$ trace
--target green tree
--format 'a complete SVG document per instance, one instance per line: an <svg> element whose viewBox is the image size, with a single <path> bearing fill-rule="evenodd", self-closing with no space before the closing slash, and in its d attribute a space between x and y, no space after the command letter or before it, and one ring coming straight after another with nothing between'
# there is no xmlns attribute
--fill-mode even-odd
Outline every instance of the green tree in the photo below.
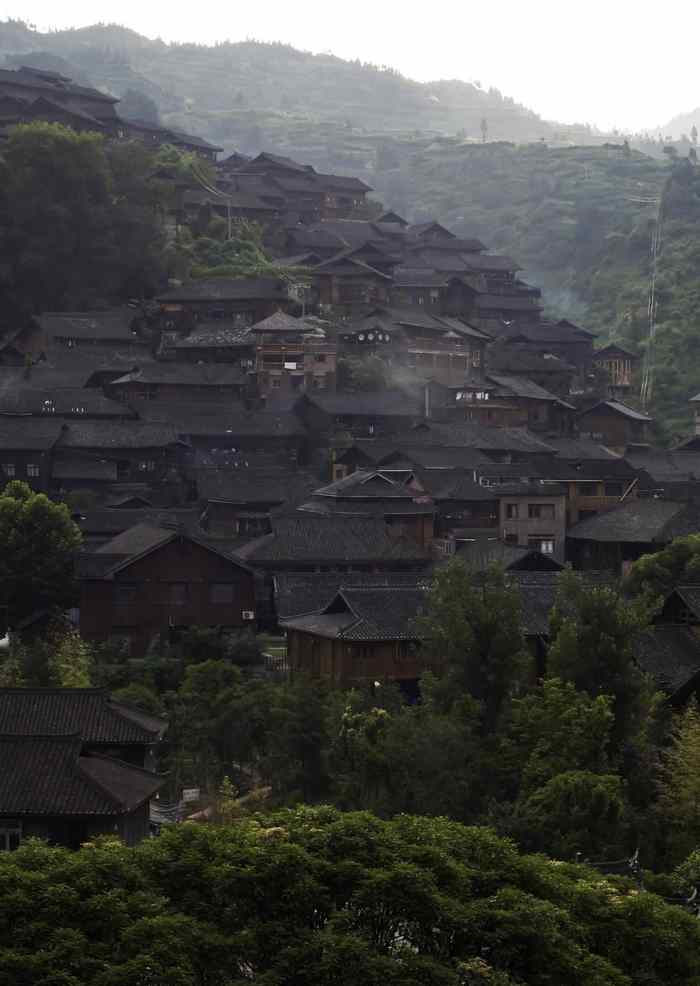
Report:
<svg viewBox="0 0 700 986"><path fill-rule="evenodd" d="M13 293L10 300L30 311L92 308L154 288L162 273L156 262L162 247L162 218L152 204L142 200L163 187L151 178L154 157L136 141L107 151L103 137L93 133L77 133L61 125L38 122L15 127L0 156L0 268Z"/></svg>
<svg viewBox="0 0 700 986"><path fill-rule="evenodd" d="M549 673L573 683L578 690L587 692L591 696L612 695L615 723L612 733L612 747L618 751L622 741L633 737L640 728L644 714L642 698L645 694L645 680L635 664L633 648L634 636L648 625L649 609L643 601L631 603L616 588L587 586L584 580L573 572L566 572L559 576L555 605L550 615L551 644L548 659Z"/></svg>
<svg viewBox="0 0 700 986"><path fill-rule="evenodd" d="M625 589L636 596L644 594L663 597L669 594L674 587L685 582L696 582L700 577L700 534L692 534L682 537L676 538L666 547L660 551L644 555L632 564L625 582Z"/></svg>
<svg viewBox="0 0 700 986"><path fill-rule="evenodd" d="M602 695L593 698L586 693L578 691L573 684L553 677L546 677L541 688L523 697L514 699L503 749L506 759L515 761L519 776L519 785L524 792L532 792L558 775L570 770L605 773L609 766L608 750L614 718L609 697Z"/></svg>
<svg viewBox="0 0 700 986"><path fill-rule="evenodd" d="M58 642L52 655L49 659L49 670L53 684L60 687L71 688L85 688L91 686L94 661L93 653L87 642L82 639L77 631L69 631Z"/></svg>
<svg viewBox="0 0 700 986"><path fill-rule="evenodd" d="M528 660L521 622L520 598L517 589L507 583L504 573L498 569L492 569L482 577L473 575L459 560L455 560L437 574L427 600L423 615L417 621L418 632L423 642L423 651L437 666L445 669L443 694L449 703L466 693L480 703L483 711L483 728L486 733L493 732L498 725L505 703L523 677Z"/></svg>
<svg viewBox="0 0 700 986"><path fill-rule="evenodd" d="M625 805L622 780L616 775L569 770L553 777L517 804L515 816L515 830L521 843L529 850L542 851L558 858L573 859L578 851L595 858L615 858L627 849L621 841Z"/></svg>
<svg viewBox="0 0 700 986"><path fill-rule="evenodd" d="M663 752L659 789L658 805L663 820L671 855L677 862L700 844L700 712L694 700L683 712L678 714L672 727L669 747Z"/></svg>
<svg viewBox="0 0 700 986"><path fill-rule="evenodd" d="M65 505L52 502L45 494L33 492L27 484L13 480L5 488L0 498L0 543L3 547L0 557L0 599L7 612L10 627L37 610L48 608L65 608L74 602L76 590L72 572L73 554L80 546L82 538L79 529L73 522Z"/></svg>

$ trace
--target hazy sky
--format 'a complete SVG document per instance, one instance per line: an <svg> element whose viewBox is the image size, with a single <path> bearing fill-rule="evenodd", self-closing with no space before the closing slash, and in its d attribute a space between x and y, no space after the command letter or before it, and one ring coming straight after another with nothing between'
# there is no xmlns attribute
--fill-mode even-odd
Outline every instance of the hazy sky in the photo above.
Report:
<svg viewBox="0 0 700 986"><path fill-rule="evenodd" d="M568 0L415 0L354 0L338 3L333 0L241 2L197 4L156 0L0 0L0 15L21 18L41 28L85 26L99 21L122 23L152 38L208 43L249 38L283 41L312 52L330 51L339 56L389 65L416 79L458 78L496 87L549 119L631 129L656 127L678 113L700 107L700 4L691 0L669 0L652 3L642 0L589 0L585 3Z"/></svg>

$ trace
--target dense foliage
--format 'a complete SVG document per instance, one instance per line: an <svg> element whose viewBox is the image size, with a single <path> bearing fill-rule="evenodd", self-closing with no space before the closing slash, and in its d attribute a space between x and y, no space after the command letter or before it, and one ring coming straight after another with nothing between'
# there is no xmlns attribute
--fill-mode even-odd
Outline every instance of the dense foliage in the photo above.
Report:
<svg viewBox="0 0 700 986"><path fill-rule="evenodd" d="M27 484L13 480L5 488L0 497L0 601L3 616L12 627L33 613L48 608L65 608L75 603L75 585L72 578L73 555L81 543L81 530L72 522L67 506L53 502L44 494L33 492Z"/></svg>
<svg viewBox="0 0 700 986"><path fill-rule="evenodd" d="M163 281L164 247L161 217L166 192L162 184L151 178L154 157L137 142L107 147L98 134L79 134L58 124L35 123L15 128L0 155L0 288L14 302L15 310L27 313L50 309L79 310L133 297L149 296ZM0 319L6 319L13 313L3 304Z"/></svg>
<svg viewBox="0 0 700 986"><path fill-rule="evenodd" d="M468 828L447 820L404 816L382 822L368 813L342 814L330 808L302 808L221 827L186 824L132 850L105 839L74 853L29 842L14 853L0 855L0 982L21 986L55 983L67 986L224 986L253 981L268 984L446 986L584 983L588 986L689 986L700 981L700 931L696 919L619 879L605 879L586 868L519 854L512 844L481 828Z"/></svg>
<svg viewBox="0 0 700 986"><path fill-rule="evenodd" d="M254 128L314 128L327 121L345 128L464 131L480 138L482 119L487 118L490 137L507 136L533 138L549 135L553 128L534 113L493 89L487 91L476 84L454 81L421 84L405 78L393 70L323 54L314 55L282 44L267 44L251 41L215 45L171 44L150 40L121 26L100 24L84 29L42 34L17 21L0 22L0 50L62 57L79 72L87 73L93 83L123 97L129 89L145 90L165 111L177 111L174 119L192 132L239 141Z"/></svg>

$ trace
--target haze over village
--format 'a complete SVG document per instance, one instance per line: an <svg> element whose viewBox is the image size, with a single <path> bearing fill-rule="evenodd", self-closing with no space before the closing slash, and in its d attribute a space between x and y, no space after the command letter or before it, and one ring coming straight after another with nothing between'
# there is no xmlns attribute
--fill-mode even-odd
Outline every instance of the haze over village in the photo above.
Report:
<svg viewBox="0 0 700 986"><path fill-rule="evenodd" d="M245 983L537 986L693 986L700 981L700 711L700 181L693 34L634 17L629 3L572 16L549 3L470 12L447 3L397 20L393 9L237 12L125 7L108 14L70 2L59 11L35 4L0 23L0 983L28 986L230 986Z"/></svg>

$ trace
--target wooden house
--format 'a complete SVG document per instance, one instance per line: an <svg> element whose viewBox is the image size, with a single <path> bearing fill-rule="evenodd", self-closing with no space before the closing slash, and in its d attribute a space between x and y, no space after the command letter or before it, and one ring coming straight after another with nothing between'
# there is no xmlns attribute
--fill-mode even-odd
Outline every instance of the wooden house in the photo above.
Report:
<svg viewBox="0 0 700 986"><path fill-rule="evenodd" d="M625 575L631 564L643 555L659 551L674 539L700 530L700 512L696 503L655 497L630 498L616 507L581 521L567 531L567 558L575 568L586 570L605 570Z"/></svg>
<svg viewBox="0 0 700 986"><path fill-rule="evenodd" d="M624 398L631 389L634 375L639 365L640 359L636 354L615 343L613 343L595 351L595 365L605 371L608 377L609 396L613 398Z"/></svg>
<svg viewBox="0 0 700 986"><path fill-rule="evenodd" d="M94 131L117 137L122 126L115 107L120 100L92 88L78 85L69 78L58 73L22 65L18 70L0 69L0 99L13 101L17 108L12 123L26 123L38 120L61 123L79 131Z"/></svg>
<svg viewBox="0 0 700 986"><path fill-rule="evenodd" d="M376 393L350 393L333 395L317 393L303 395L298 406L299 416L306 425L311 436L323 440L339 433L360 437L370 437L394 434L407 429L424 415L424 397L401 391L384 391Z"/></svg>
<svg viewBox="0 0 700 986"><path fill-rule="evenodd" d="M165 733L166 721L113 701L103 689L5 688L0 689L0 752L4 769L0 773L0 851L16 849L25 838L37 837L74 848L98 834L116 835L131 846L150 834L150 801L166 779L152 772L154 747Z"/></svg>
<svg viewBox="0 0 700 986"><path fill-rule="evenodd" d="M242 328L227 324L219 319L211 322L198 321L185 336L175 332L163 333L160 344L159 355L164 360L192 363L231 363L246 369L253 369L255 358L255 338L247 327Z"/></svg>
<svg viewBox="0 0 700 986"><path fill-rule="evenodd" d="M223 319L237 327L249 326L280 310L286 310L292 305L287 282L281 279L269 277L262 278L214 278L191 281L162 294L158 299L164 319L164 328L174 329L181 325L191 327L198 321Z"/></svg>
<svg viewBox="0 0 700 986"><path fill-rule="evenodd" d="M49 347L81 348L104 347L117 348L122 352L132 353L135 357L148 355L151 345L151 337L143 319L133 310L128 308L105 311L65 313L46 313L35 317Z"/></svg>
<svg viewBox="0 0 700 986"><path fill-rule="evenodd" d="M264 397L275 392L282 395L286 394L319 391L334 392L336 384L337 356L337 346L328 334L324 323L314 318L295 318L280 311L251 326L251 333L255 339L255 372L259 394Z"/></svg>
<svg viewBox="0 0 700 986"><path fill-rule="evenodd" d="M648 444L650 426L653 420L648 415L629 406L618 400L608 400L597 403L592 407L579 413L577 419L580 435L601 443L622 454L628 446Z"/></svg>
<svg viewBox="0 0 700 986"><path fill-rule="evenodd" d="M190 627L220 627L227 630L247 629L255 626L255 597L252 573L246 565L204 540L182 531L137 524L91 553L82 556L78 568L81 587L80 618L81 634L88 640L118 640L135 655L145 654L151 641L172 629Z"/></svg>
<svg viewBox="0 0 700 986"><path fill-rule="evenodd" d="M248 389L248 375L241 367L229 363L219 364L205 363L201 364L160 362L147 364L109 382L105 387L105 392L121 402L138 404L143 401L173 401L196 402L201 401L224 402L242 400Z"/></svg>
<svg viewBox="0 0 700 986"><path fill-rule="evenodd" d="M56 420L44 420L27 416L0 416L0 481L3 485L12 480L22 480L38 491L48 491L50 484L54 450L63 432L61 422Z"/></svg>
<svg viewBox="0 0 700 986"><path fill-rule="evenodd" d="M286 631L288 658L292 673L301 672L324 678L335 684L346 686L353 683L396 681L415 686L421 674L431 666L425 656L421 656L414 624L426 600L426 589L421 587L376 586L371 588L341 587L334 599L320 611L286 620L282 624Z"/></svg>
<svg viewBox="0 0 700 986"><path fill-rule="evenodd" d="M413 470L394 470L390 472L377 471L355 472L326 486L314 490L312 495L298 508L306 512L322 516L367 517L383 518L390 536L410 537L423 549L429 548L434 535L435 506L430 495L424 488Z"/></svg>
<svg viewBox="0 0 700 986"><path fill-rule="evenodd" d="M185 443L170 424L139 421L92 420L73 420L60 426L61 430L55 450L55 459L70 459L90 456L100 460L115 462L119 481L155 482L164 479L171 470L180 470L184 464Z"/></svg>

